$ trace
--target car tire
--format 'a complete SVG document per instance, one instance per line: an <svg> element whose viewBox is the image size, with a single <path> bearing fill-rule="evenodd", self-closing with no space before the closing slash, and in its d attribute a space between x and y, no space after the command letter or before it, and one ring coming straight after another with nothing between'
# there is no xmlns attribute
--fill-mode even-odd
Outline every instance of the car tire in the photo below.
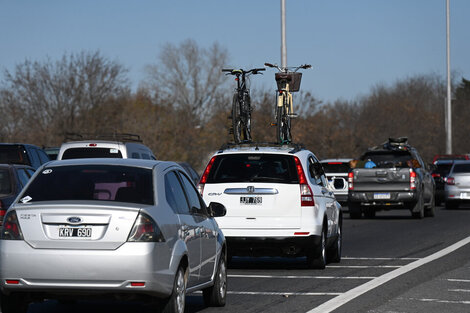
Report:
<svg viewBox="0 0 470 313"><path fill-rule="evenodd" d="M225 253L222 253L219 262L217 270L214 281L214 285L203 290L203 296L204 302L206 306L220 307L225 306L226 301L227 283L227 265L226 260Z"/></svg>
<svg viewBox="0 0 470 313"><path fill-rule="evenodd" d="M342 244L342 224L341 219L338 224L337 236L333 245L328 250L328 262L337 263L341 262Z"/></svg>
<svg viewBox="0 0 470 313"><path fill-rule="evenodd" d="M349 212L351 220L352 219L360 219L362 216L362 209L360 203L353 202L349 202L348 205Z"/></svg>
<svg viewBox="0 0 470 313"><path fill-rule="evenodd" d="M13 293L9 295L4 295L6 294L1 293L0 298L1 303L0 301L1 312L4 313L27 313L29 304L26 300L25 296L22 294L17 294Z"/></svg>
<svg viewBox="0 0 470 313"><path fill-rule="evenodd" d="M420 195L417 202L413 205L412 212L412 217L416 219L422 219L424 216L424 205L423 196L421 193Z"/></svg>
<svg viewBox="0 0 470 313"><path fill-rule="evenodd" d="M431 200L431 201L430 205L426 208L424 213L425 217L434 217L435 215L435 197L433 196Z"/></svg>
<svg viewBox="0 0 470 313"><path fill-rule="evenodd" d="M183 267L181 265L176 272L174 284L172 293L170 297L164 300L162 310L160 310L164 313L183 313L185 309L186 287L187 282L186 279L187 275Z"/></svg>
<svg viewBox="0 0 470 313"><path fill-rule="evenodd" d="M324 226L321 233L320 241L319 245L314 247L307 255L307 264L309 268L318 269L325 269L327 261L326 256L326 236Z"/></svg>

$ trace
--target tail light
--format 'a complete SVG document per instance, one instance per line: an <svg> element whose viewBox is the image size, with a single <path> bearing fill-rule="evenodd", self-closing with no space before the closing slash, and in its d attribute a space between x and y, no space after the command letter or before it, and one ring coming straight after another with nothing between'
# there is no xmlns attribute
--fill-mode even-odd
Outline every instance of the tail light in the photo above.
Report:
<svg viewBox="0 0 470 313"><path fill-rule="evenodd" d="M353 172L349 172L348 175L348 188L349 190L353 190L354 188L354 174Z"/></svg>
<svg viewBox="0 0 470 313"><path fill-rule="evenodd" d="M310 187L308 184L307 180L300 161L298 157L294 157L295 162L298 175L299 179L300 187L301 202L301 206L314 206L315 204L314 200L314 196Z"/></svg>
<svg viewBox="0 0 470 313"><path fill-rule="evenodd" d="M449 185L455 185L455 179L452 177L447 177L446 180L446 184Z"/></svg>
<svg viewBox="0 0 470 313"><path fill-rule="evenodd" d="M1 204L1 200L0 202L0 227L3 223L4 217L6 213L6 209L3 209L2 205Z"/></svg>
<svg viewBox="0 0 470 313"><path fill-rule="evenodd" d="M415 190L416 188L416 172L411 169L410 170L410 190Z"/></svg>
<svg viewBox="0 0 470 313"><path fill-rule="evenodd" d="M216 156L212 157L207 166L202 176L198 185L197 184L197 188L201 196L203 195L204 186L206 182L212 166L216 158Z"/></svg>
<svg viewBox="0 0 470 313"><path fill-rule="evenodd" d="M432 173L432 177L435 178L439 178L440 176L440 174L438 173Z"/></svg>
<svg viewBox="0 0 470 313"><path fill-rule="evenodd" d="M14 210L7 213L4 220L0 235L0 239L5 240L23 240L23 237L20 226L18 222L16 211L15 212Z"/></svg>
<svg viewBox="0 0 470 313"><path fill-rule="evenodd" d="M136 220L128 238L127 242L164 242L165 240L161 231L159 227L151 217L144 213L140 213Z"/></svg>

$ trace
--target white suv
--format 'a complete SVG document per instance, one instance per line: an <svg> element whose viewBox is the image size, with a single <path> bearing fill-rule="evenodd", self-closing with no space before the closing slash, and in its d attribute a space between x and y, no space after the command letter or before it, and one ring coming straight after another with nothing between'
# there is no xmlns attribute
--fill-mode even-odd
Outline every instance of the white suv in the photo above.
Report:
<svg viewBox="0 0 470 313"><path fill-rule="evenodd" d="M245 144L241 145L224 145L210 160L201 178L198 188L206 203L215 202L223 203L227 210L226 216L216 219L228 242L228 255L255 256L307 256L308 266L315 268L324 268L327 262L340 262L342 235L341 236L342 219L341 206L336 200L319 161L312 152L299 145L276 145Z"/></svg>

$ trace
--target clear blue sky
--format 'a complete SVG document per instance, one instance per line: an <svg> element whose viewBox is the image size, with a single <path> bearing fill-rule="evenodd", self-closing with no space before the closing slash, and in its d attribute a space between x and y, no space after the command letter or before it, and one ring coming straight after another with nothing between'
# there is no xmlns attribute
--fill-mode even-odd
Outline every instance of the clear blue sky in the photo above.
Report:
<svg viewBox="0 0 470 313"><path fill-rule="evenodd" d="M83 0L77 1L55 0L0 0L0 67L12 71L15 65L26 60L43 61L48 57L55 61L66 53L99 50L103 56L119 62L129 69L129 77L134 88L146 77L144 69L147 64L156 64L159 51L166 42L177 44L189 38L193 39L202 47L208 47L216 41L229 50L231 66L245 68L262 66L265 62L280 63L280 0L241 0L233 1L211 0L127 0ZM379 83L391 84L398 80L417 74L436 73L446 78L446 55L445 0L287 0L287 56L289 65L312 64L313 70L304 71L302 89L311 91L319 100L332 101L337 99L352 100L369 92L371 87ZM470 0L451 0L451 69L470 80ZM261 78L253 79L252 91L257 85L275 88L272 69Z"/></svg>

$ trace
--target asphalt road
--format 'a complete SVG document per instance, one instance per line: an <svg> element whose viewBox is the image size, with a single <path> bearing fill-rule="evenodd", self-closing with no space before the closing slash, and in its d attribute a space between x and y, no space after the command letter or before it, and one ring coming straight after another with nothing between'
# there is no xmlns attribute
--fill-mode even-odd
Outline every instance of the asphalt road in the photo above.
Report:
<svg viewBox="0 0 470 313"><path fill-rule="evenodd" d="M438 206L435 218L427 218L420 220L412 219L408 211L388 211L378 213L375 219L350 220L348 214L344 213L343 244L343 259L340 263L328 265L325 270L313 270L306 268L305 259L273 258L234 258L228 272L228 288L227 305L223 308L204 308L201 294L191 294L187 296L187 312L309 312L319 306L337 302L343 297L371 282L381 281L384 275L393 275L393 278L364 293L358 295L332 312L405 313L470 312L470 245L465 245L444 256L413 269L395 278L394 273L427 259L432 255L470 236L470 208L449 211ZM61 304L54 301L31 304L28 312L32 313L85 312L89 313L106 312L142 312L150 308L138 303L126 302L93 301L79 302L72 304Z"/></svg>

